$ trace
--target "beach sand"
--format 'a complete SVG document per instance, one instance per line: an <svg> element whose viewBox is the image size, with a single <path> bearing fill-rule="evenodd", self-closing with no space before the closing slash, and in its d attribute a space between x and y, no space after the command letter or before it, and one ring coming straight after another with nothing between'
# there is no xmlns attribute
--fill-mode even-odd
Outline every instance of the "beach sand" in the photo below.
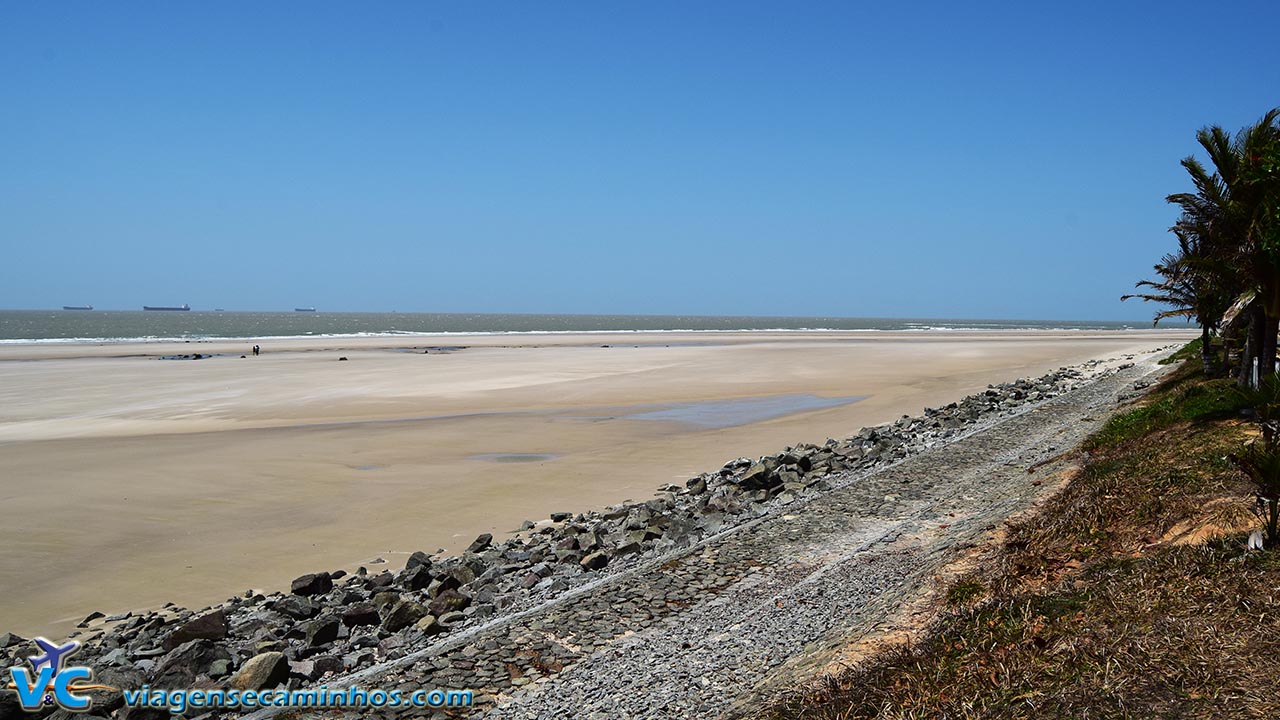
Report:
<svg viewBox="0 0 1280 720"><path fill-rule="evenodd" d="M765 454L799 442L818 442L952 401L1000 382L1095 358L1114 358L1190 339L1188 332L950 332L653 333L278 340L263 343L264 355L240 359L254 342L0 346L0 545L0 631L63 636L86 614L157 606L167 601L198 608L249 588L281 589L301 573L371 564L380 557L393 570L414 550L460 550L481 532L505 533L554 511L578 511L651 496L662 483L678 483L735 457ZM193 352L215 355L200 361L159 359Z"/></svg>

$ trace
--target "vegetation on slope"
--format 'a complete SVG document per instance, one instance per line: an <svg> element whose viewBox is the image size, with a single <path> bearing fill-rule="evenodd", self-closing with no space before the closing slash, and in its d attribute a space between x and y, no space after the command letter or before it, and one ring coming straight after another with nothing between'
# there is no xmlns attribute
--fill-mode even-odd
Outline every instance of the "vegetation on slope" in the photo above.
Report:
<svg viewBox="0 0 1280 720"><path fill-rule="evenodd" d="M1204 377L1200 362L1191 361L1174 370L1141 404L1115 416L1085 444L1083 468L1064 490L1032 518L1012 525L996 563L954 583L946 597L951 605L926 641L889 652L807 691L782 698L765 715L778 718L1171 718L1176 717L1263 718L1280 713L1280 551L1248 551L1247 536L1259 524L1248 508L1253 486L1230 459L1258 430L1241 413L1245 400L1227 380Z"/></svg>

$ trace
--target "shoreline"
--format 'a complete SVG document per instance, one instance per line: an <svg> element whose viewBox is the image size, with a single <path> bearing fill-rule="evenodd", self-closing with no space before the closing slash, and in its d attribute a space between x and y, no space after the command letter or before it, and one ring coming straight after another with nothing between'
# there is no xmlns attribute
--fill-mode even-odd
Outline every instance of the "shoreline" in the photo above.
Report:
<svg viewBox="0 0 1280 720"><path fill-rule="evenodd" d="M158 606L169 599L195 608L223 595L227 586L274 587L305 569L326 565L353 568L382 557L393 568L417 549L461 551L479 531L503 537L525 518L571 508L602 508L628 498L647 498L662 481L681 482L731 455L752 456L795 440L818 441L939 405L1011 377L1037 376L1071 356L1082 359L1179 340L1177 332L1074 336L1055 334L895 336L736 335L728 342L675 344L596 346L597 336L558 337L514 349L497 337L455 353L421 356L372 340L342 363L309 340L287 352L272 350L253 360L160 361L143 358L63 358L1 364L0 465L10 471L0 493L19 520L2 539L21 556L48 569L39 579L0 564L0 584L11 588L0 603L13 628L63 633L90 611ZM863 397L847 404L788 410L744 425L702 428L670 418L632 419L643 408L707 407L729 400L784 397L799 391L820 399ZM543 455L532 462L497 462L483 455Z"/></svg>
<svg viewBox="0 0 1280 720"><path fill-rule="evenodd" d="M286 336L251 336L231 338L163 338L0 340L0 362L20 360L96 358L151 358L192 352L192 346L202 346L215 356L239 356L254 344L271 343L263 352L337 352L351 350L392 350L453 349L466 340L464 347L568 347L617 344L619 338L629 339L620 345L665 346L674 338L708 335L715 339L704 344L746 344L801 338L824 341L867 342L902 340L960 341L993 337L1007 340L1036 339L1108 340L1167 337L1175 340L1194 331L1177 328L1080 329L1070 328L962 328L880 329L858 329L676 330L524 331L481 333L463 332ZM446 345L425 342L433 339L449 340Z"/></svg>

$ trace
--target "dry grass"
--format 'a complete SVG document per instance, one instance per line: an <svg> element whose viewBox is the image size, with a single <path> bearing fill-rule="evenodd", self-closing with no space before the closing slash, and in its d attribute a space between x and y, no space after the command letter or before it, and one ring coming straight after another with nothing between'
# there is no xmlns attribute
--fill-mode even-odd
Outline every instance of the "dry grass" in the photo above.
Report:
<svg viewBox="0 0 1280 720"><path fill-rule="evenodd" d="M1251 431L1238 417L1238 403L1221 382L1201 378L1191 362L1175 373L1140 406L1118 416L1086 445L1090 450L1083 471L1034 516L1012 527L995 562L955 582L947 596L954 610L936 622L936 631L915 646L899 646L809 689L780 698L764 716L778 718L1272 718L1280 714L1280 551L1246 552L1243 529L1249 526L1247 486L1224 459Z"/></svg>

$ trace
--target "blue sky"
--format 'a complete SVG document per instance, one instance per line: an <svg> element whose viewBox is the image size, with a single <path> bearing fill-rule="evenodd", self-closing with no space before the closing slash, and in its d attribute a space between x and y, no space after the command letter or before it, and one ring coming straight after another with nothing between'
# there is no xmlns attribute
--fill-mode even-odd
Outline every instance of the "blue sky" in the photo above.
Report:
<svg viewBox="0 0 1280 720"><path fill-rule="evenodd" d="M1201 2L959 3L748 2L5 3L0 12L0 308L34 308L87 302L103 309L186 302L200 308L373 310L1144 319L1154 307L1117 301L1173 243L1165 195L1188 187L1177 160L1196 151L1194 131L1211 122L1236 130L1280 102L1280 65L1273 56L1280 20L1273 3Z"/></svg>

